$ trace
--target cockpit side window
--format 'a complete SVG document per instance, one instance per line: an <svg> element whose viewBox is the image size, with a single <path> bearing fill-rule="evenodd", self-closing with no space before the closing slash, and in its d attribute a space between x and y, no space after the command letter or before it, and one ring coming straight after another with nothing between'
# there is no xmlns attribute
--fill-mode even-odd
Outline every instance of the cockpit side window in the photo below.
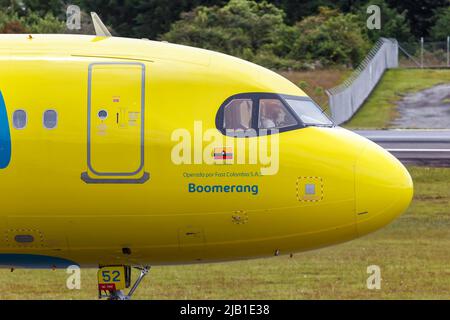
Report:
<svg viewBox="0 0 450 320"><path fill-rule="evenodd" d="M333 123L317 105L310 99L305 97L301 97L283 96L286 102L292 109L306 126L333 126Z"/></svg>
<svg viewBox="0 0 450 320"><path fill-rule="evenodd" d="M247 130L252 128L253 103L253 99L233 99L225 106L224 111L224 118L223 129L228 130Z"/></svg>
<svg viewBox="0 0 450 320"><path fill-rule="evenodd" d="M280 129L299 125L297 121L291 113L287 110L282 101L278 99L273 98L271 99L259 99L259 129Z"/></svg>

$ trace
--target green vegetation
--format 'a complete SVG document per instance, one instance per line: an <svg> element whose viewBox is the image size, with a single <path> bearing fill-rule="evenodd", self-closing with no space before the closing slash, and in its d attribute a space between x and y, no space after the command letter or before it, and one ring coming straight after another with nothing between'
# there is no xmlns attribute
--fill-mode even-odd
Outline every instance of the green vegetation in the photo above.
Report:
<svg viewBox="0 0 450 320"><path fill-rule="evenodd" d="M435 41L442 41L442 39L446 39L446 37L450 36L450 5L446 8L444 8L437 10L436 20L435 24L431 30L431 34L432 34Z"/></svg>
<svg viewBox="0 0 450 320"><path fill-rule="evenodd" d="M375 42L381 37L389 37L394 38L401 42L413 41L413 37L407 16L408 11L406 10L399 11L389 6L385 0L371 0L369 4L379 6L381 10L381 29L368 30L368 35L373 44ZM367 18L365 6L360 9L358 16L362 21L360 22L365 23Z"/></svg>
<svg viewBox="0 0 450 320"><path fill-rule="evenodd" d="M268 259L218 264L163 267L155 267L138 290L136 298L145 299L449 299L450 289L450 169L440 168L423 168L411 167L410 171L415 182L415 199L406 214L402 216L389 226L376 233L345 244L324 249L296 255L292 259L286 256ZM82 270L82 290L68 291L65 286L67 275L64 270L50 271L15 270L12 274L9 270L0 270L0 299L96 299L96 270ZM367 275L366 270L369 265L377 265L381 267L383 281L381 290L367 290L366 285Z"/></svg>
<svg viewBox="0 0 450 320"><path fill-rule="evenodd" d="M447 70L398 69L397 69L387 71L378 85L367 101L349 122L345 124L345 127L354 129L357 128L389 128L391 121L396 117L396 104L405 94L422 90L433 86L442 83L450 82L450 72Z"/></svg>
<svg viewBox="0 0 450 320"><path fill-rule="evenodd" d="M273 69L315 69L331 65L356 66L364 57L373 43L383 36L395 37L403 41L412 39L412 35L409 28L405 12L400 13L388 6L384 0L377 0L373 3L382 7L382 30L368 30L365 25L367 17L366 6L362 6L354 12L343 13L338 10L325 7L317 7L317 13L306 17L293 25L285 24L285 12L273 5L265 1L259 2L248 0L232 0L223 7L216 6L212 7L200 6L191 11L181 15L181 19L173 24L169 32L161 36L162 40L215 50L243 58Z"/></svg>
<svg viewBox="0 0 450 320"><path fill-rule="evenodd" d="M50 13L48 13L41 17L38 13L31 12L30 11L28 15L19 17L17 14L8 14L4 12L0 11L0 33L60 33L64 32L65 28L65 24L59 20Z"/></svg>
<svg viewBox="0 0 450 320"><path fill-rule="evenodd" d="M223 7L198 7L191 12L183 14L181 20L173 24L171 30L162 36L163 40L209 49L237 56L273 69L304 69L327 65L355 65L363 59L370 45L361 22L357 16L352 14L343 14L338 11L320 7L318 15L308 17L294 26L289 26L284 23L284 12L273 5L264 1L259 3L246 0L232 0Z"/></svg>
<svg viewBox="0 0 450 320"><path fill-rule="evenodd" d="M296 25L295 30L295 39L292 46L288 51L290 56L297 61L305 61L308 63L320 63L320 65L339 65L356 66L365 56L370 47L365 28L364 23L355 14L342 14L335 10L331 10L327 8L321 7L318 15L307 17Z"/></svg>
<svg viewBox="0 0 450 320"><path fill-rule="evenodd" d="M161 37L166 41L200 47L229 54L266 65L270 63L272 68L287 68L294 65L295 61L283 61L282 52L290 52L285 46L287 42L293 42L296 37L291 29L284 24L284 11L266 2L257 3L253 1L241 0L232 0L223 7L209 7L201 6L188 13L182 14L182 19L172 25L171 31Z"/></svg>
<svg viewBox="0 0 450 320"><path fill-rule="evenodd" d="M430 28L434 25L436 9L448 7L448 0L421 0L419 5L414 1L390 0L357 0L353 1L343 0L310 0L306 1L290 0L268 0L267 2L275 5L286 13L286 24L292 26L306 17L316 15L320 7L327 7L338 10L344 13L352 13L367 17L365 8L370 4L376 4L381 6L383 16L387 18L382 21L383 26L381 36L390 37L398 37L403 40L404 31L411 29L415 38L430 36ZM180 18L180 13L189 12L200 6L217 6L222 7L227 4L229 0L181 0L177 1L157 0L73 0L72 3L78 4L86 11L96 11L121 35L125 36L157 38L170 30L171 25ZM21 0L25 3L33 3L33 8L45 1L33 0ZM54 3L59 0L50 0L48 5L52 11L55 7Z"/></svg>
<svg viewBox="0 0 450 320"><path fill-rule="evenodd" d="M354 67L359 64L373 44L381 37L394 37L401 41L408 41L428 34L437 40L444 41L448 31L448 0L424 0L425 6L417 6L394 0L365 0L351 1L311 0L302 2L291 0L190 0L175 1L155 0L74 0L70 2L79 5L82 11L82 30L68 30L65 26L67 2L62 0L0 0L0 33L93 33L88 12L96 11L108 25L113 35L164 40L213 50L237 56L272 69L283 70L315 70L327 67ZM370 5L378 5L381 9L381 30L370 30L365 26L369 15L366 8Z"/></svg>

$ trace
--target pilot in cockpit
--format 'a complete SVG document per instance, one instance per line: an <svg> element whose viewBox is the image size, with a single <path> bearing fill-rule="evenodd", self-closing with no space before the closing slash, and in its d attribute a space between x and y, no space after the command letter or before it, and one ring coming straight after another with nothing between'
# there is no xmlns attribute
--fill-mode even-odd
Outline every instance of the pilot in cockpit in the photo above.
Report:
<svg viewBox="0 0 450 320"><path fill-rule="evenodd" d="M260 128L266 129L283 128L286 124L286 120L287 116L286 111L280 100L274 99L265 99L260 102L261 106L260 110L261 114L260 121Z"/></svg>

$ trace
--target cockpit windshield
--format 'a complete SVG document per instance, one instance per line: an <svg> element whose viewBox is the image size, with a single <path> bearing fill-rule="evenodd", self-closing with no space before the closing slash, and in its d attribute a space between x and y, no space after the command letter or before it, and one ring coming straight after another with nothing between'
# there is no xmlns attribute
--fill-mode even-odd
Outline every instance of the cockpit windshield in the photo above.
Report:
<svg viewBox="0 0 450 320"><path fill-rule="evenodd" d="M292 109L302 121L304 125L309 126L333 126L333 123L315 103L310 99L305 97L283 96L283 97L286 102Z"/></svg>
<svg viewBox="0 0 450 320"><path fill-rule="evenodd" d="M300 96L282 95L274 93L242 93L230 97L222 104L216 116L216 126L224 135L235 136L241 136L243 132L250 132L260 135L273 134L273 130L279 133L301 129L307 127L334 127L334 124L314 101L310 97Z"/></svg>

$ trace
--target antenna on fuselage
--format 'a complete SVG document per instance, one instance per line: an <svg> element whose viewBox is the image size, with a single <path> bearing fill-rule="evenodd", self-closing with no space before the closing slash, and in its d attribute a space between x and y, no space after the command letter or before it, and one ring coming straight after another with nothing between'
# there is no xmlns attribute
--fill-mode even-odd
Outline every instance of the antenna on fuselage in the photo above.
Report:
<svg viewBox="0 0 450 320"><path fill-rule="evenodd" d="M111 33L109 31L100 18L95 12L91 12L91 15L93 23L95 30L97 36L102 37L112 37Z"/></svg>

